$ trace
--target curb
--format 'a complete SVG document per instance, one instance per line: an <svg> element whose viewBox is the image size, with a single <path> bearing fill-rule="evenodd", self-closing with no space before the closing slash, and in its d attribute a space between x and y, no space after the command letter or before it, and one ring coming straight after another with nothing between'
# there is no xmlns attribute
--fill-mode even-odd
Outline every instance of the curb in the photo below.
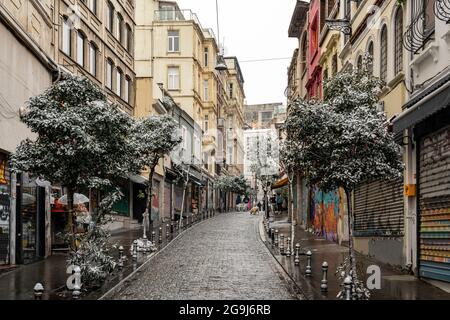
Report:
<svg viewBox="0 0 450 320"><path fill-rule="evenodd" d="M258 223L258 231L260 239L263 243L265 248L272 257L275 263L275 265L279 270L283 277L283 279L290 287L290 288L294 293L298 300L310 300L310 298L305 294L303 290L296 282L287 271L274 255L267 245L267 237L266 239L263 223L263 216Z"/></svg>
<svg viewBox="0 0 450 320"><path fill-rule="evenodd" d="M160 250L149 255L146 261L135 270L104 294L96 300L104 300L108 298L116 293L123 288L126 283L131 281L134 276L142 271L147 265L151 261L166 249L170 246L179 238L194 227L201 225L206 222L217 216L213 216L213 217L202 221L188 229L185 230L174 238L164 247Z"/></svg>

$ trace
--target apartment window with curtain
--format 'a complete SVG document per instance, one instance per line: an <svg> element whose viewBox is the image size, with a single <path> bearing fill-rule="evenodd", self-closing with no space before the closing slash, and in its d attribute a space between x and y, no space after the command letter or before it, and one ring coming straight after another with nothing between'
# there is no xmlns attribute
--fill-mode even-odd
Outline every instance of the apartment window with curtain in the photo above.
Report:
<svg viewBox="0 0 450 320"><path fill-rule="evenodd" d="M208 101L209 99L209 82L208 80L204 80L203 87L204 91L203 95L204 93L204 101Z"/></svg>
<svg viewBox="0 0 450 320"><path fill-rule="evenodd" d="M112 90L112 78L113 66L113 62L109 59L107 59L106 64L106 87Z"/></svg>
<svg viewBox="0 0 450 320"><path fill-rule="evenodd" d="M97 74L97 47L95 44L91 42L89 46L89 71L92 75L96 76Z"/></svg>
<svg viewBox="0 0 450 320"><path fill-rule="evenodd" d="M179 32L178 30L171 30L173 31L168 31L169 50L167 51L172 52L179 52L180 49L179 46L180 37Z"/></svg>
<svg viewBox="0 0 450 320"><path fill-rule="evenodd" d="M204 66L207 67L208 67L209 55L209 49L206 47L204 50Z"/></svg>
<svg viewBox="0 0 450 320"><path fill-rule="evenodd" d="M117 38L122 45L123 43L123 37L124 39L123 30L123 23L124 21L122 15L119 13L117 13L116 26L116 28Z"/></svg>
<svg viewBox="0 0 450 320"><path fill-rule="evenodd" d="M358 70L362 70L362 67L363 59L361 55L359 55L357 59L357 66Z"/></svg>
<svg viewBox="0 0 450 320"><path fill-rule="evenodd" d="M114 7L111 2L108 2L107 5L107 17L106 26L108 30L112 33L113 32L114 24Z"/></svg>
<svg viewBox="0 0 450 320"><path fill-rule="evenodd" d="M168 89L171 90L178 90L180 86L180 74L179 67L169 67L168 70Z"/></svg>
<svg viewBox="0 0 450 320"><path fill-rule="evenodd" d="M63 17L62 39L62 50L66 55L71 56L71 49L72 45L71 34L71 29L70 24L68 20L68 17Z"/></svg>
<svg viewBox="0 0 450 320"><path fill-rule="evenodd" d="M125 78L124 91L124 95L123 99L128 103L130 103L130 99L131 85L131 80L128 76L126 77Z"/></svg>
<svg viewBox="0 0 450 320"><path fill-rule="evenodd" d="M387 28L385 24L382 28L380 38L380 76L381 80L386 81L387 75L387 48L388 50Z"/></svg>
<svg viewBox="0 0 450 320"><path fill-rule="evenodd" d="M85 37L83 33L79 31L77 31L77 55L76 60L79 65L83 67L84 67L84 57L85 41Z"/></svg>
<svg viewBox="0 0 450 320"><path fill-rule="evenodd" d="M301 55L301 71L303 75L306 71L307 61L307 52L308 48L307 39L307 33L305 32L303 36L302 42Z"/></svg>
<svg viewBox="0 0 450 320"><path fill-rule="evenodd" d="M122 97L122 87L123 73L121 69L119 68L117 68L116 75L116 94L120 97Z"/></svg>
<svg viewBox="0 0 450 320"><path fill-rule="evenodd" d="M403 70L403 11L402 7L398 7L395 18L395 50L394 54L395 60L395 73L397 74Z"/></svg>

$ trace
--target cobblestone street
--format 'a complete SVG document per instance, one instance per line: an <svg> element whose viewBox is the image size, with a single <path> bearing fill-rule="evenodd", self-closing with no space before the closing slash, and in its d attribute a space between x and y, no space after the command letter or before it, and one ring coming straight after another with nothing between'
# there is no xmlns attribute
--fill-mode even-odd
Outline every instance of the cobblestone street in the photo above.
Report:
<svg viewBox="0 0 450 320"><path fill-rule="evenodd" d="M135 279L127 284L108 299L166 300L167 299L184 300L225 299L248 299L289 300L297 298L285 280L282 271L259 238L258 228L259 216L251 216L246 213L230 213L220 215L193 227L176 240L148 263Z"/></svg>

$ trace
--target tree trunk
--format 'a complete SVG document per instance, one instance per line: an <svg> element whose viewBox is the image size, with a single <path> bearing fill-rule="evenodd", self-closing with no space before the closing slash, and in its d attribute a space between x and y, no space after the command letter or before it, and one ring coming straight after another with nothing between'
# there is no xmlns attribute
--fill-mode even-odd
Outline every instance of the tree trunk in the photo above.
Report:
<svg viewBox="0 0 450 320"><path fill-rule="evenodd" d="M293 248L295 234L294 215L294 203L293 199L294 195L293 186L293 174L290 178L288 174L289 185L290 199L290 205L289 203L291 214L291 248Z"/></svg>
<svg viewBox="0 0 450 320"><path fill-rule="evenodd" d="M156 165L152 165L150 169L149 176L149 180L147 188L147 196L146 209L144 217L143 226L144 224L144 238L146 238L146 235L147 221L145 221L145 217L148 217L148 226L150 229L151 213L151 208L153 197L153 178L155 170Z"/></svg>
<svg viewBox="0 0 450 320"><path fill-rule="evenodd" d="M180 216L179 226L181 230L182 224L183 215L184 211L185 197L189 181L190 165L187 171L187 174L186 181L184 186L182 200Z"/></svg>
<svg viewBox="0 0 450 320"><path fill-rule="evenodd" d="M70 243L71 249L75 251L77 250L76 237L76 225L74 222L74 209L73 211L74 203L74 189L72 186L68 186L67 189L67 197L68 219L68 224L71 235L70 236Z"/></svg>
<svg viewBox="0 0 450 320"><path fill-rule="evenodd" d="M353 269L353 271L356 276L356 265L354 249L353 238L353 216L351 202L351 191L344 188L347 199L348 217L349 238L349 247L350 263L350 267L352 271Z"/></svg>

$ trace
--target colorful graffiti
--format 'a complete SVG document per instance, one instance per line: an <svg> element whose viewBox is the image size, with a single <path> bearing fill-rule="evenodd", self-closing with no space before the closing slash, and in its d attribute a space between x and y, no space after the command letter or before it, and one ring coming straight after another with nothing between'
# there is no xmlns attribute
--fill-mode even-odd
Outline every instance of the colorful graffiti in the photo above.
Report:
<svg viewBox="0 0 450 320"><path fill-rule="evenodd" d="M345 200L346 202L345 193L342 189L335 190L331 192L324 192L315 186L311 190L311 205L310 220L315 233L323 237L328 240L338 242L340 237L341 226L338 229L338 225L342 226L342 221L344 218L346 209Z"/></svg>

